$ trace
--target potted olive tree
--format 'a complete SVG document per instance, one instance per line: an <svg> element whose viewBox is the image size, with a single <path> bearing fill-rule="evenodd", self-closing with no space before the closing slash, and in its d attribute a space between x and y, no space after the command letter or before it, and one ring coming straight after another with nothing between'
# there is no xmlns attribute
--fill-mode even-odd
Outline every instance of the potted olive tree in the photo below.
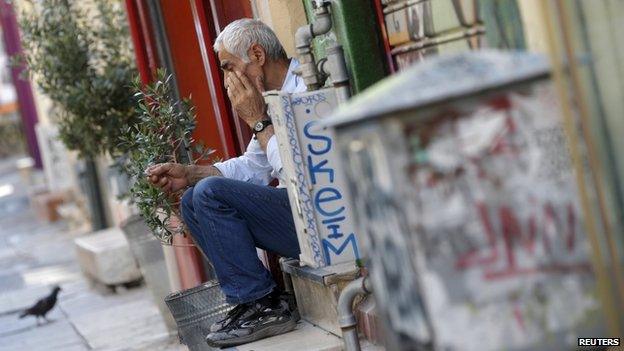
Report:
<svg viewBox="0 0 624 351"><path fill-rule="evenodd" d="M182 191L172 194L168 194L155 187L148 181L145 171L152 164L165 162L186 163L195 163L209 158L212 152L192 139L192 133L195 127L195 114L189 100L176 100L172 91L171 77L162 70L158 70L156 82L143 86L138 80L134 83L136 94L139 123L126 129L122 139L128 150L125 168L132 180L130 191L131 198L138 208L143 220L132 219L127 222L124 228L131 244L141 242L150 243L148 229L163 244L172 244L173 235L188 235L180 219L179 201ZM192 350L203 350L208 348L204 338L210 324L227 312L229 308L217 282L212 281L191 289L170 294L165 299L178 327L181 340ZM149 267L149 254L144 250L154 250L144 243L143 250L136 255L145 259L141 266ZM144 276L149 285L150 272L145 272ZM195 144L193 150L189 149L188 144ZM141 223L146 223L141 230Z"/></svg>
<svg viewBox="0 0 624 351"><path fill-rule="evenodd" d="M179 201L182 191L171 194L163 192L148 181L145 171L152 164L169 162L178 163L195 163L209 158L213 151L192 140L192 134L195 127L195 111L189 99L175 100L170 75L161 69L157 71L156 79L152 84L142 85L137 78L134 82L134 96L137 102L136 113L139 123L126 127L120 137L121 147L126 149L125 160L122 166L131 179L129 194L133 202L137 207L143 219L152 232L163 244L170 245L174 234L185 234L185 229L180 220ZM190 144L194 145L191 150Z"/></svg>

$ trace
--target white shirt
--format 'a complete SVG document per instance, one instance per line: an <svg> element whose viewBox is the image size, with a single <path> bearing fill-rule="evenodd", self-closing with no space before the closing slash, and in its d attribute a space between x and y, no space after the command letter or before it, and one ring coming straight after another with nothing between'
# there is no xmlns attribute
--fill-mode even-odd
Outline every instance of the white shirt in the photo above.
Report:
<svg viewBox="0 0 624 351"><path fill-rule="evenodd" d="M214 164L220 171L224 177L237 180L248 182L259 185L267 185L274 179L279 179L281 188L285 184L281 176L282 170L282 163L275 134L268 140L266 154L262 149L260 143L254 138L251 139L244 154L238 157ZM281 92L296 93L305 91L306 87L301 77L293 74L293 70L299 66L299 62L293 58L290 63L285 79L281 88Z"/></svg>

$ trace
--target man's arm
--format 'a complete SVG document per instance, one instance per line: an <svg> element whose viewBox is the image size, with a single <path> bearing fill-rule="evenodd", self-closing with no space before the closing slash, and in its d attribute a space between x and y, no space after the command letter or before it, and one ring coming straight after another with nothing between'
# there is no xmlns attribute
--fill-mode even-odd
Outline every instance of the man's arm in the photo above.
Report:
<svg viewBox="0 0 624 351"><path fill-rule="evenodd" d="M271 177L271 171L274 170L279 173L282 167L274 136L274 131L273 127L269 125L262 132L258 133L250 143L247 152L241 157L247 157L236 164L245 170L245 176L249 178L245 181L251 181L257 184L269 184ZM264 86L259 76L254 84L243 74L239 72L230 72L226 77L226 83L228 96L239 117L247 123L252 128L258 122L268 118L265 102L261 92L264 91ZM220 164L216 165L227 178L236 171L231 173L229 169L224 172L225 168Z"/></svg>
<svg viewBox="0 0 624 351"><path fill-rule="evenodd" d="M183 189L187 186L193 186L200 180L206 177L213 176L220 176L221 172L214 166L185 165L174 163L164 163L151 166L145 172L150 182L161 189L166 192L174 192Z"/></svg>
<svg viewBox="0 0 624 351"><path fill-rule="evenodd" d="M258 141L262 149L266 154L267 152L267 147L270 140L274 135L274 129L272 125L269 125L262 131L256 134L256 138Z"/></svg>
<svg viewBox="0 0 624 351"><path fill-rule="evenodd" d="M207 177L214 176L222 176L222 175L218 168L212 165L207 166L199 165L187 165L187 175L186 177L190 186L193 186L202 179Z"/></svg>
<svg viewBox="0 0 624 351"><path fill-rule="evenodd" d="M227 92L232 105L238 113L239 117L245 121L251 128L258 122L262 120L268 119L265 102L262 93L264 89L263 83L259 77L252 83L245 75L240 72L231 72L226 78ZM267 153L267 146L270 139L274 134L273 126L267 126L262 132L257 133L256 137L261 147L263 152Z"/></svg>

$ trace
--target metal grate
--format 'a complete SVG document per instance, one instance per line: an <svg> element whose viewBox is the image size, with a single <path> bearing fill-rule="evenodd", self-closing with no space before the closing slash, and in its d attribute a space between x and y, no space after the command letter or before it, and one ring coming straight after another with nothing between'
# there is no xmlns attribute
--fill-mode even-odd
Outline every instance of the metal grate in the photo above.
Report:
<svg viewBox="0 0 624 351"><path fill-rule="evenodd" d="M202 350L212 350L205 342L205 337L208 333L210 327L213 323L222 318L233 307L226 303L224 296L217 281L209 281L199 286L186 290L170 294L164 299L171 312L177 324L181 341L188 346L191 351Z"/></svg>

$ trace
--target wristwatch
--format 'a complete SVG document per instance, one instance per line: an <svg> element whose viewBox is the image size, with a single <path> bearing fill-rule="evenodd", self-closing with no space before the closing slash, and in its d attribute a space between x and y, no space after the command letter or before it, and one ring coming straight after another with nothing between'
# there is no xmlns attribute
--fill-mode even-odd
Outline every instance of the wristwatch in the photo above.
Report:
<svg viewBox="0 0 624 351"><path fill-rule="evenodd" d="M270 120L262 120L257 122L256 122L252 129L254 134L257 134L261 132L267 127L270 125L272 125L272 121Z"/></svg>

